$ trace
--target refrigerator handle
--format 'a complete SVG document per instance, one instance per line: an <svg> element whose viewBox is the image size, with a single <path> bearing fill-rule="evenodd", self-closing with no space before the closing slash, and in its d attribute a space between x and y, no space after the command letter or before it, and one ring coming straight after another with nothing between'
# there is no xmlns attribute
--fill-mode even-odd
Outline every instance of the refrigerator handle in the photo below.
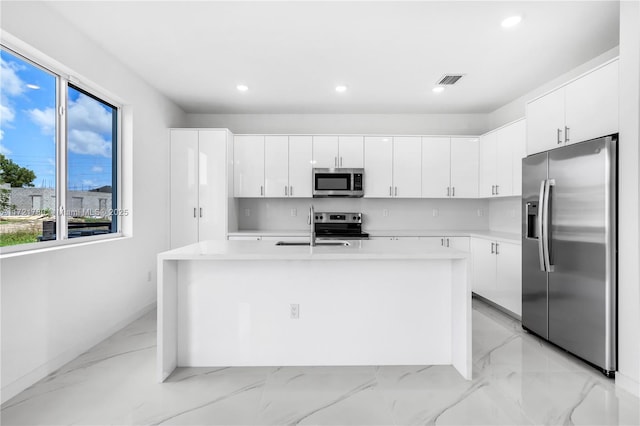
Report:
<svg viewBox="0 0 640 426"><path fill-rule="evenodd" d="M551 213L550 204L550 199L551 187L555 185L555 179L548 179L545 181L544 196L543 217L542 236L544 257L544 261L546 266L546 271L550 272L554 272L554 267L551 263L550 248L550 220L549 218Z"/></svg>
<svg viewBox="0 0 640 426"><path fill-rule="evenodd" d="M544 202L544 196L545 192L546 180L542 180L540 186L538 206L538 213L536 216L536 221L538 241L538 249L540 270L547 272L544 253L543 234L543 217L545 209Z"/></svg>

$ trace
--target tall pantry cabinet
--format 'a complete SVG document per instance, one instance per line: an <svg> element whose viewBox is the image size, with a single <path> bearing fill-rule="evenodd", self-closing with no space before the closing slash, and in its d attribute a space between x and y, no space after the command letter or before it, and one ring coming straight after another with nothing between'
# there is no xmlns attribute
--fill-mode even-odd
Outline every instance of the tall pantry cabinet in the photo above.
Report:
<svg viewBox="0 0 640 426"><path fill-rule="evenodd" d="M236 220L232 181L229 177L229 172L233 166L233 135L226 129L170 129L170 247L175 248L200 241L216 239L221 240L226 239L229 224L229 220Z"/></svg>

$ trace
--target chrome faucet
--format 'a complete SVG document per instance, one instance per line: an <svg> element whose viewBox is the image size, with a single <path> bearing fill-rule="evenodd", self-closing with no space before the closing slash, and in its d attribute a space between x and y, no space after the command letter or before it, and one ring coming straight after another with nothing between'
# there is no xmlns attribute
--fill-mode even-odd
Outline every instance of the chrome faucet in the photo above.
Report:
<svg viewBox="0 0 640 426"><path fill-rule="evenodd" d="M310 246L312 247L316 246L316 236L314 218L315 216L314 207L311 203L309 210L309 222L308 220L310 227Z"/></svg>

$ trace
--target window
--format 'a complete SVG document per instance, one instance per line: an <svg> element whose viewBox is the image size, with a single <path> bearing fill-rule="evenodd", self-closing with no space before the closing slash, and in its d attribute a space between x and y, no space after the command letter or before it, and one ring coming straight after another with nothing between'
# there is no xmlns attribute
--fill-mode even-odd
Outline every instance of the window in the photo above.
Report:
<svg viewBox="0 0 640 426"><path fill-rule="evenodd" d="M79 237L92 237L119 232L118 214L122 214L118 200L118 153L120 108L95 91L69 80L67 76L43 67L4 47L0 51L1 74L0 133L0 245L2 252L27 249Z"/></svg>

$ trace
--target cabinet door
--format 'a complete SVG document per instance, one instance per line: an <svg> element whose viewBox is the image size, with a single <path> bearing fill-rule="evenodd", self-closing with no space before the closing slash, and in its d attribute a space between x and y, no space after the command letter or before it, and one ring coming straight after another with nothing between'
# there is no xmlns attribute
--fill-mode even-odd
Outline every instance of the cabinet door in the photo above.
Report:
<svg viewBox="0 0 640 426"><path fill-rule="evenodd" d="M565 106L565 91L563 87L550 93L527 104L526 110L527 126L527 156L555 148L564 144Z"/></svg>
<svg viewBox="0 0 640 426"><path fill-rule="evenodd" d="M388 198L393 196L393 139L390 137L366 137L365 154L365 165L366 171L365 176L364 189L365 197L370 198Z"/></svg>
<svg viewBox="0 0 640 426"><path fill-rule="evenodd" d="M309 198L312 197L312 136L289 136L289 197Z"/></svg>
<svg viewBox="0 0 640 426"><path fill-rule="evenodd" d="M513 124L496 131L496 165L495 196L513 196L513 153L515 140L514 137Z"/></svg>
<svg viewBox="0 0 640 426"><path fill-rule="evenodd" d="M264 143L264 193L266 197L284 197L288 196L289 190L289 140L288 136L265 136Z"/></svg>
<svg viewBox="0 0 640 426"><path fill-rule="evenodd" d="M446 137L422 137L422 198L445 198L449 196L450 192L450 138Z"/></svg>
<svg viewBox="0 0 640 426"><path fill-rule="evenodd" d="M497 180L497 173L496 168L500 166L497 162L497 155L498 130L484 135L480 137L479 148L479 197L483 198L487 198L495 196L495 187Z"/></svg>
<svg viewBox="0 0 640 426"><path fill-rule="evenodd" d="M484 297L495 302L496 288L496 265L495 242L480 238L471 238L471 250L473 258L472 291L479 295Z"/></svg>
<svg viewBox="0 0 640 426"><path fill-rule="evenodd" d="M421 198L422 170L421 158L422 156L422 146L420 137L393 137L393 190L394 196L402 198Z"/></svg>
<svg viewBox="0 0 640 426"><path fill-rule="evenodd" d="M517 244L498 242L496 259L497 263L496 291L495 302L499 305L520 316L522 311L521 274L521 246Z"/></svg>
<svg viewBox="0 0 640 426"><path fill-rule="evenodd" d="M565 136L567 144L574 143L612 134L618 132L618 95L619 91L618 84L618 61L615 61L600 68L569 84L565 87L566 105L566 124L568 131Z"/></svg>
<svg viewBox="0 0 640 426"><path fill-rule="evenodd" d="M526 120L523 119L515 123L510 126L510 137L512 140L513 147L512 154L512 195L517 196L522 195L522 159L526 157Z"/></svg>
<svg viewBox="0 0 640 426"><path fill-rule="evenodd" d="M313 136L313 167L320 168L333 168L338 167L338 136Z"/></svg>
<svg viewBox="0 0 640 426"><path fill-rule="evenodd" d="M364 167L364 157L363 136L339 136L339 152L338 167L351 168L360 168Z"/></svg>
<svg viewBox="0 0 640 426"><path fill-rule="evenodd" d="M236 197L264 197L264 136L252 136L235 136L234 141L234 193Z"/></svg>
<svg viewBox="0 0 640 426"><path fill-rule="evenodd" d="M446 239L443 237L419 237L420 242L421 241L425 243L424 244L425 248L430 249L439 249L445 247L446 247Z"/></svg>
<svg viewBox="0 0 640 426"><path fill-rule="evenodd" d="M451 138L451 193L452 197L461 198L478 198L478 177L479 155L479 147L478 138Z"/></svg>
<svg viewBox="0 0 640 426"><path fill-rule="evenodd" d="M466 252L470 252L470 238L468 237L445 237L447 238L449 247L462 251Z"/></svg>
<svg viewBox="0 0 640 426"><path fill-rule="evenodd" d="M170 130L170 243L171 249L198 242L198 219L197 215L198 201L198 130Z"/></svg>
<svg viewBox="0 0 640 426"><path fill-rule="evenodd" d="M225 240L227 232L227 170L226 166L227 156L227 132L223 130L200 130L199 135L199 226L198 235L199 241L212 240Z"/></svg>

